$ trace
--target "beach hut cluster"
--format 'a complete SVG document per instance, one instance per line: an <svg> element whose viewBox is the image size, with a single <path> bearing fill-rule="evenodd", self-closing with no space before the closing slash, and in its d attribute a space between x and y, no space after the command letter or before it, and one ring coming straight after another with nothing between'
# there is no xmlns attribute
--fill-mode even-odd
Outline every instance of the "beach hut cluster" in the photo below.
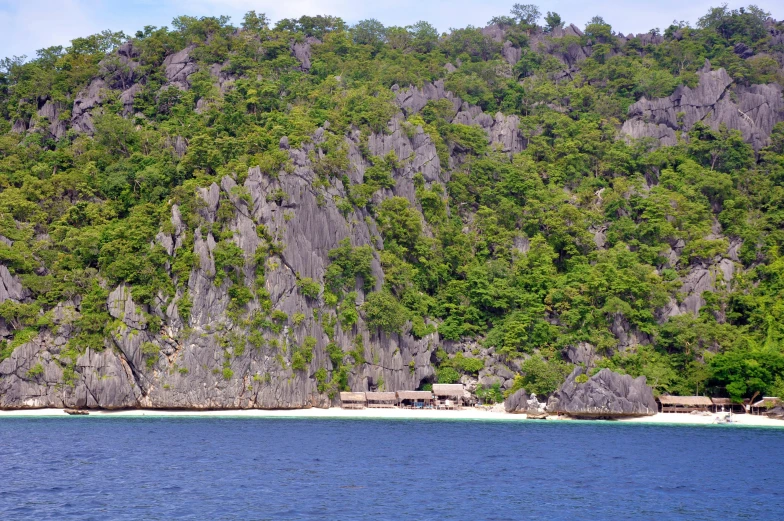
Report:
<svg viewBox="0 0 784 521"><path fill-rule="evenodd" d="M433 384L432 391L421 391L371 392L340 392L342 408L349 409L380 408L394 408L392 407L419 409L429 408L434 409L458 409L462 407L464 400L464 384Z"/></svg>
<svg viewBox="0 0 784 521"><path fill-rule="evenodd" d="M677 396L661 395L657 400L661 407L660 412L686 413L719 412L723 411L727 412L740 413L764 414L771 408L781 404L779 398L773 397L765 397L753 403L747 400L742 403L735 403L729 398L711 398L704 396Z"/></svg>

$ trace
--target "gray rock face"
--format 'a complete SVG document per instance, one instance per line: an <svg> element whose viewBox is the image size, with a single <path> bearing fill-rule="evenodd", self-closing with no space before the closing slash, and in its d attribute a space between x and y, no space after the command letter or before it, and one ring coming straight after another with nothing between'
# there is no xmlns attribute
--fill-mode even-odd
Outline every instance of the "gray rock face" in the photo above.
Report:
<svg viewBox="0 0 784 521"><path fill-rule="evenodd" d="M703 264L692 266L687 275L682 278L682 284L679 292L682 296L679 303L672 299L660 313L660 323L671 317L687 313L697 314L706 303L702 296L703 292L715 292L719 285L730 285L734 277L735 269L735 264L730 258L723 258L707 265ZM731 244L730 249L730 255L733 248ZM736 248L740 244L736 242Z"/></svg>
<svg viewBox="0 0 784 521"><path fill-rule="evenodd" d="M504 400L504 408L507 413L520 414L526 413L528 408L527 402L528 400L528 395L524 389L519 389Z"/></svg>
<svg viewBox="0 0 784 521"><path fill-rule="evenodd" d="M0 304L7 300L11 300L17 302L22 302L27 295L27 291L23 287L19 279L10 273L6 266L0 264Z"/></svg>
<svg viewBox="0 0 784 521"><path fill-rule="evenodd" d="M501 51L502 56L510 65L514 66L520 59L522 55L522 49L513 46L511 42L507 40L504 44Z"/></svg>
<svg viewBox="0 0 784 521"><path fill-rule="evenodd" d="M193 253L199 258L184 285L191 303L189 317L180 316L178 302L186 296L182 286L173 299L160 294L149 307L135 303L129 287L120 285L107 298L108 313L118 322L102 351L88 350L74 361L61 353L76 331L73 325L79 316L78 303L58 306L54 311L57 335L45 332L19 347L0 366L0 407L89 407L114 408L137 407L202 409L215 408L282 408L327 407L332 399L319 389L315 374L318 369L335 370L326 348L332 341L346 352L360 348L365 361L352 367L347 380L352 389L362 391L382 387L386 390L413 389L434 376L430 360L438 335L415 339L405 330L399 335L367 330L361 315L356 325L345 328L334 322L335 311L316 298L302 296L296 283L300 276L322 281L329 263L328 253L346 238L355 246L379 243L377 229L366 221L365 209L344 217L334 203L335 198L348 196L339 179L327 188L314 189L313 145L289 151L294 169L270 175L252 167L242 187L229 177L198 192L203 202L198 211L205 226L218 222L218 213L233 215L228 225L232 242L242 250L245 260L236 283L251 288L260 282L275 311L285 313L278 330L262 328L263 339L253 346L247 341L254 328L230 313L232 280L217 281L215 252L219 245L212 233L186 229L178 207L172 206L171 227L155 239L174 259L183 252L185 236L193 234ZM426 138L401 134L375 140L378 152L408 146L414 163L428 170L423 158L431 153ZM292 368L293 351L304 344L307 336L315 340L312 359L302 371ZM1 266L2 298L25 299L20 283ZM266 236L283 246L266 261L263 278L257 279L254 256L268 246ZM403 169L393 174L400 194L413 194L412 172ZM368 166L358 152L351 155L351 170L361 172ZM257 296L242 311L241 317L250 316L263 306ZM378 289L383 282L383 273L376 257L371 265ZM283 201L267 200L270 193L286 192ZM364 289L357 281L358 304L364 301Z"/></svg>
<svg viewBox="0 0 784 521"><path fill-rule="evenodd" d="M594 346L586 342L581 342L576 345L567 347L564 354L567 360L573 364L578 365L583 365L586 367L592 367L596 355Z"/></svg>
<svg viewBox="0 0 784 521"><path fill-rule="evenodd" d="M293 55L300 63L301 70L306 71L310 70L311 66L311 47L314 45L321 44L321 41L313 37L308 37L302 42L292 42L291 49Z"/></svg>
<svg viewBox="0 0 784 521"><path fill-rule="evenodd" d="M48 124L44 128L50 135L56 139L60 139L64 135L67 130L67 123L59 118L64 109L63 104L53 102L50 100L46 100L42 107L37 112L38 116ZM40 123L35 126L38 127Z"/></svg>
<svg viewBox="0 0 784 521"><path fill-rule="evenodd" d="M194 60L190 57L190 53L194 50L192 45L182 50L166 57L163 63L165 70L165 75L170 84L184 90L188 89L190 85L188 78L192 74L197 71L197 66Z"/></svg>
<svg viewBox="0 0 784 521"><path fill-rule="evenodd" d="M576 368L558 390L549 398L547 410L552 413L561 413L576 417L597 418L608 418L628 416L643 416L656 414L657 407L651 387L647 385L644 375L635 379L628 375L621 375L604 368L584 383L577 383L576 378L583 373L583 368Z"/></svg>
<svg viewBox="0 0 784 521"><path fill-rule="evenodd" d="M698 86L693 89L681 85L670 97L651 100L643 98L629 108L629 118L622 127L622 133L630 138L637 139L647 137L656 139L663 145L674 145L676 141L676 131L688 131L700 120L716 130L723 124L729 128L739 130L746 141L758 150L767 144L770 133L775 124L784 120L784 104L781 87L775 84L732 87L732 80L723 68L712 72L708 63L699 73L700 78Z"/></svg>
<svg viewBox="0 0 784 521"><path fill-rule="evenodd" d="M382 134L372 134L368 140L368 147L374 156L383 156L393 151L398 159L410 158L404 165L395 172L396 183L391 193L396 196L406 197L412 204L416 204L415 188L413 182L414 175L418 173L422 174L427 186L435 182L448 182L449 178L441 168L436 148L429 135L424 133L421 127L417 127L412 137L409 136L400 119L395 117L389 126L388 133ZM361 162L358 148L353 148L351 156L357 167L355 171L363 176L366 166Z"/></svg>
<svg viewBox="0 0 784 521"><path fill-rule="evenodd" d="M428 101L437 101L441 99L447 99L452 103L455 112L451 119L451 123L480 126L486 131L492 144L500 144L502 151L509 153L516 153L525 149L525 142L519 127L520 120L516 115L506 116L499 112L494 117L483 112L480 107L469 105L451 92L445 90L443 80L439 80L433 83L425 83L420 90L412 86L404 90L397 90L396 101L406 116L418 112L424 108Z"/></svg>
<svg viewBox="0 0 784 521"><path fill-rule="evenodd" d="M92 111L100 105L104 100L104 90L108 88L106 82L100 78L96 78L90 84L87 89L79 93L76 97L73 105L71 123L72 128L78 132L89 134L93 134L95 129L91 114Z"/></svg>
<svg viewBox="0 0 784 521"><path fill-rule="evenodd" d="M115 89L126 90L141 79L138 70L141 64L138 60L140 54L140 50L133 46L133 42L129 41L120 46L115 53L101 61L99 74L105 79L110 87Z"/></svg>
<svg viewBox="0 0 784 521"><path fill-rule="evenodd" d="M130 288L124 285L120 285L113 291L109 295L107 303L109 314L113 317L123 322L128 326L135 329L144 329L146 326L146 320L133 301L131 294Z"/></svg>

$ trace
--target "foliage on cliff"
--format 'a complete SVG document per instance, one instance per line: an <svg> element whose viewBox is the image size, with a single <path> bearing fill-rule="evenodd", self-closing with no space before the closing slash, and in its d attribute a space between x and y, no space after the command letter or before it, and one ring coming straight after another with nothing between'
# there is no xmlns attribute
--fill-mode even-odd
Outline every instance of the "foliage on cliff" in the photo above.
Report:
<svg viewBox="0 0 784 521"><path fill-rule="evenodd" d="M169 28L146 27L130 38L139 65L131 68L114 52L129 37L111 31L73 41L70 46L41 49L33 60L5 59L0 70L0 261L28 292L24 301L5 300L0 313L8 328L2 358L40 329L51 328L51 312L58 302L79 300L81 309L74 349L101 348L112 324L106 305L107 289L128 283L136 303L153 304L159 291L172 299L198 260L191 253L174 258L155 242L156 233L170 226L171 206L179 204L191 246L198 219L196 190L229 175L241 183L254 165L270 176L287 167L288 154L278 146L284 137L292 148L308 142L319 127L326 129L316 172L325 184L336 178L351 187L342 209L367 208L384 244L352 248L347 242L332 252L326 279L300 281L302 294L341 309L340 320L351 326L359 309L369 326L394 334L411 322L413 334L422 337L437 327L441 340L475 340L508 360L534 356L541 374L560 373L564 349L584 342L594 346L603 366L650 378L658 392L689 393L708 388L738 398L772 390L784 367L784 124L776 125L767 147L757 153L734 131L697 125L672 148L619 139L618 129L632 102L671 95L678 85L695 86L705 61L726 69L738 86L782 81L783 44L774 42L761 10L712 9L694 28L682 23L622 41L599 16L590 21L582 34L548 38L563 27L557 14L548 12L544 28L529 5L493 20L521 55L513 66L503 55L504 43L473 26L441 35L426 21L407 27L386 27L372 19L350 27L336 17L319 16L271 22L251 11L237 28L225 18L178 17ZM392 89L441 79L454 95L486 112L519 116L526 149L512 155L497 150L480 128L452 123L449 103L431 101L404 124L422 127L436 146L448 183L417 182L416 204L402 197L373 197L395 183L393 174L407 158L373 157L361 184L348 181L345 135L358 129L363 144L372 133L384 133L398 110ZM736 244L733 281L718 279L697 312L665 316L662 309L683 299L682 282L698 266L712 271ZM99 73L108 80L92 134L71 128L75 99ZM217 228L215 262L221 280L237 276L243 253ZM196 68L183 86L167 79L165 58L186 48ZM449 357L435 361L446 375L474 374L482 364L466 369ZM361 307L346 306L358 276L369 294ZM369 263L376 254L384 271L384 288L376 293ZM590 47L592 54L574 66L564 58L570 46ZM307 43L310 54L307 68L291 49ZM253 294L231 295L238 316ZM130 105L118 95L133 83L140 85ZM297 352L297 369L310 361L312 349ZM622 346L620 334L634 335L641 341ZM255 260L262 282L266 256ZM224 88L220 75L233 79Z"/></svg>

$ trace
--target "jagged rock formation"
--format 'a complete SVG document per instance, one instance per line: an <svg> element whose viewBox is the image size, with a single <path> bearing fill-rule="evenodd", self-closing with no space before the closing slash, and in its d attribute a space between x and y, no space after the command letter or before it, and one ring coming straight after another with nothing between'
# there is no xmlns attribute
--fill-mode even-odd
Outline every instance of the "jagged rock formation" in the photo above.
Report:
<svg viewBox="0 0 784 521"><path fill-rule="evenodd" d="M547 417L546 403L540 403L534 393L529 397L524 389L520 389L505 399L504 404L504 408L505 412L515 414L526 414L529 419L542 419Z"/></svg>
<svg viewBox="0 0 784 521"><path fill-rule="evenodd" d="M722 125L741 132L745 140L758 150L766 145L773 126L784 119L784 103L781 86L775 84L743 86L734 86L731 78L724 69L711 70L708 62L699 73L699 85L693 89L681 85L670 97L651 100L643 98L629 108L629 119L623 123L622 133L631 138L655 138L663 147L677 144L676 132L687 132L698 122L703 122L715 130Z"/></svg>
<svg viewBox="0 0 784 521"><path fill-rule="evenodd" d="M584 370L578 367L570 375L561 387L550 398L547 406L548 412L566 414L574 417L597 418L606 418L653 415L658 411L651 387L647 385L644 375L635 379L628 375L621 375L607 369L603 369L583 383L578 383L578 377L584 374Z"/></svg>
<svg viewBox="0 0 784 521"><path fill-rule="evenodd" d="M504 401L504 408L506 413L520 414L525 413L527 410L528 395L524 389L519 389L509 396Z"/></svg>
<svg viewBox="0 0 784 521"><path fill-rule="evenodd" d="M313 372L319 367L332 367L325 350L329 339L324 325L317 319L320 301L300 294L297 288L298 276L322 280L328 264L327 253L346 237L356 246L375 242L378 232L360 215L343 216L336 207L332 196L346 197L345 189L338 180L329 190L326 204L319 202L313 184L315 174L309 156L315 145L289 151L295 170L274 177L251 168L243 187L250 196L250 204L238 197L234 180L228 177L199 192L204 204L200 212L206 226L215 222L220 209L228 204L235 215L229 227L248 261L262 244L256 230L261 226L287 246L269 261L265 285L274 310L305 317L299 325L288 325L277 352L272 348L228 354L222 343L228 334L246 336L250 331L228 318L230 281L217 285L214 253L217 243L211 232L196 230L193 251L200 258L186 285L193 304L188 321L181 319L176 305L160 295L158 306L137 307L128 288L120 285L110 293L107 304L110 313L119 323L105 351L89 350L75 361L71 385L63 385L62 351L71 331L61 325L56 339L44 334L18 348L0 366L0 407L93 407L112 408L135 407L172 408L293 408L330 405L329 397L317 390ZM348 331L336 325L335 342L346 347L356 343L357 334L361 338L366 362L350 375L351 388L367 390L382 383L389 390L417 388L421 380L432 378L431 354L436 339L434 335L418 340L406 333L397 335L368 331L361 319ZM439 168L433 149L422 144L421 133L410 139L397 133L373 138L378 148L413 150L415 165L435 161L433 172L437 179ZM307 371L293 371L283 358L288 340L301 344L307 335L316 338L313 359ZM157 241L174 255L183 245L184 227L176 204L172 210L172 234L159 233ZM3 284L0 298L22 298L22 289L4 267L0 267ZM413 196L410 172L402 169L395 191ZM369 165L354 149L352 169L360 173ZM270 202L267 197L278 190L288 194L284 202ZM161 332L147 328L151 315L162 320ZM384 277L377 260L372 262L378 288ZM243 269L246 281L254 280L254 268L249 261ZM67 306L70 324L78 315L78 306ZM38 363L43 367L42 375L31 371ZM226 379L224 369L241 377ZM251 312L260 306L258 301L249 304ZM362 285L358 283L357 290L363 299Z"/></svg>
<svg viewBox="0 0 784 521"><path fill-rule="evenodd" d="M432 83L425 83L421 89L411 86L403 91L395 85L392 90L396 92L396 101L406 116L418 112L424 108L428 101L437 101L441 99L446 99L453 103L454 113L450 121L457 124L474 125L481 127L486 131L491 142L500 145L502 151L508 153L517 153L525 149L525 143L523 135L519 127L520 119L514 115L506 116L500 112L494 116L484 113L480 107L470 105L445 89L443 79Z"/></svg>

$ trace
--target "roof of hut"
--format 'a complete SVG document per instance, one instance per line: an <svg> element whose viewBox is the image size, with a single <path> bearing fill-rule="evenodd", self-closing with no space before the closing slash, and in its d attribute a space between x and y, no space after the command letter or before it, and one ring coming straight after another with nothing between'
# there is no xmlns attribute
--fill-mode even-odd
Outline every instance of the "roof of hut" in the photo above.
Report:
<svg viewBox="0 0 784 521"><path fill-rule="evenodd" d="M462 397L464 393L464 384L433 384L433 393L438 396L449 396Z"/></svg>
<svg viewBox="0 0 784 521"><path fill-rule="evenodd" d="M432 399L432 392L428 391L398 391L397 394L398 398L402 400L408 399L409 400L427 400Z"/></svg>
<svg viewBox="0 0 784 521"><path fill-rule="evenodd" d="M764 407L777 405L781 400L777 397L763 397L762 399L752 404L753 407Z"/></svg>
<svg viewBox="0 0 784 521"><path fill-rule="evenodd" d="M711 398L712 404L715 405L733 405L732 399L728 398Z"/></svg>
<svg viewBox="0 0 784 521"><path fill-rule="evenodd" d="M395 401L397 398L395 392L366 392L365 395L369 401Z"/></svg>
<svg viewBox="0 0 784 521"><path fill-rule="evenodd" d="M698 406L711 406L713 403L710 398L703 396L670 396L664 395L659 397L659 402L663 405Z"/></svg>
<svg viewBox="0 0 784 521"><path fill-rule="evenodd" d="M365 393L361 392L341 392L340 397L342 402L355 402L359 401L363 402L366 400Z"/></svg>

